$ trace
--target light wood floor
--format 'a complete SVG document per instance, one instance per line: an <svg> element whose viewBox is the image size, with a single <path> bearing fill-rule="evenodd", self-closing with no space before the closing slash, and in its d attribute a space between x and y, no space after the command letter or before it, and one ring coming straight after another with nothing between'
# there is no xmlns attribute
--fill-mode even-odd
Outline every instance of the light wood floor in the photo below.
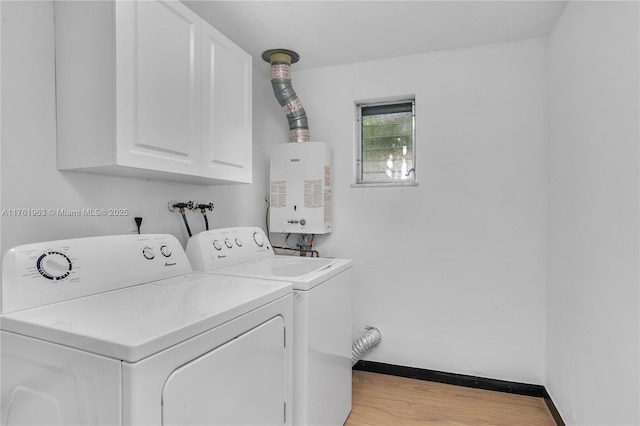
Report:
<svg viewBox="0 0 640 426"><path fill-rule="evenodd" d="M367 426L388 425L392 426L419 425L483 425L556 426L542 398L530 397L404 378L361 371L353 371L353 394L352 411L344 426Z"/></svg>

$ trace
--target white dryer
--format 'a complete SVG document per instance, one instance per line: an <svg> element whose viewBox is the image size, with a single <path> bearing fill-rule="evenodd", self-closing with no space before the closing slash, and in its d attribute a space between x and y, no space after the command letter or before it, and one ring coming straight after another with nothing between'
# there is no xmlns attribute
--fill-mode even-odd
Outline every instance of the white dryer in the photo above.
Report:
<svg viewBox="0 0 640 426"><path fill-rule="evenodd" d="M138 424L171 425L274 425L291 424L292 372L292 344L286 331L292 328L292 288L291 283L194 273L181 244L171 235L132 235L75 239L23 245L10 250L3 258L0 328L1 358L1 424L128 425Z"/></svg>
<svg viewBox="0 0 640 426"><path fill-rule="evenodd" d="M352 395L351 356L352 335L351 274L352 261L347 259L318 258L276 255L263 231L256 227L235 227L206 231L195 235L188 241L186 251L194 269L220 275L260 279L289 281L293 283L294 301L294 323L293 354L294 373L293 425L343 425L350 412Z"/></svg>

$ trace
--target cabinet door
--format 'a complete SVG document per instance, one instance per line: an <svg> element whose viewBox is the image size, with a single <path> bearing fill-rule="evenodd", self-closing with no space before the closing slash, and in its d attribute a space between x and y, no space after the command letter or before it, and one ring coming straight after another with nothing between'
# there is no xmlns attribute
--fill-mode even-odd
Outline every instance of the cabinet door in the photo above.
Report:
<svg viewBox="0 0 640 426"><path fill-rule="evenodd" d="M117 163L120 165L187 174L200 174L201 166L201 18L181 3L176 1L136 1L132 2L116 2L116 75Z"/></svg>
<svg viewBox="0 0 640 426"><path fill-rule="evenodd" d="M203 24L203 136L204 176L229 181L251 183L252 177L252 61L249 55L204 21Z"/></svg>

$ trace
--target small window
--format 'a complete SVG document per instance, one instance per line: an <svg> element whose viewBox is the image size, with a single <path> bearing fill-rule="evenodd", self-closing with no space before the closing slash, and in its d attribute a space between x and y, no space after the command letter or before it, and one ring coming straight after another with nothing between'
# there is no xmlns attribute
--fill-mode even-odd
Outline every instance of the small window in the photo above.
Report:
<svg viewBox="0 0 640 426"><path fill-rule="evenodd" d="M356 184L388 185L416 184L415 161L415 99L406 99L401 101L378 103L363 103L357 105L358 123L358 156L356 166Z"/></svg>

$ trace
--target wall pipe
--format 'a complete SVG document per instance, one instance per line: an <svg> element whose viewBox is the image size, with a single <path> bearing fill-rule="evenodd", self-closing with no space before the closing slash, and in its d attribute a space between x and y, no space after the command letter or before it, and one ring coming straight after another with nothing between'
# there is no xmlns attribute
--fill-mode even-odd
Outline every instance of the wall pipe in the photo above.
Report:
<svg viewBox="0 0 640 426"><path fill-rule="evenodd" d="M168 205L169 211L173 212L177 207L183 219L189 237L191 237L192 233L185 214L185 208L192 210L193 208L193 201L189 201L185 203L181 202L177 202L173 200L170 200Z"/></svg>
<svg viewBox="0 0 640 426"><path fill-rule="evenodd" d="M291 84L291 74L290 69L292 63L296 63L300 57L296 52L285 49L271 49L263 52L262 57L265 61L271 63L271 82L275 97L286 113L289 124L290 142L307 142L310 138L306 113L301 102Z"/></svg>
<svg viewBox="0 0 640 426"><path fill-rule="evenodd" d="M370 351L380 343L381 339L381 333L377 328L369 326L365 326L366 331L353 343L352 350L352 366L356 364L366 353Z"/></svg>
<svg viewBox="0 0 640 426"><path fill-rule="evenodd" d="M203 217L205 225L205 230L209 230L209 224L206 212L206 210L213 211L214 207L213 203L204 204L193 201L193 209L199 209Z"/></svg>

